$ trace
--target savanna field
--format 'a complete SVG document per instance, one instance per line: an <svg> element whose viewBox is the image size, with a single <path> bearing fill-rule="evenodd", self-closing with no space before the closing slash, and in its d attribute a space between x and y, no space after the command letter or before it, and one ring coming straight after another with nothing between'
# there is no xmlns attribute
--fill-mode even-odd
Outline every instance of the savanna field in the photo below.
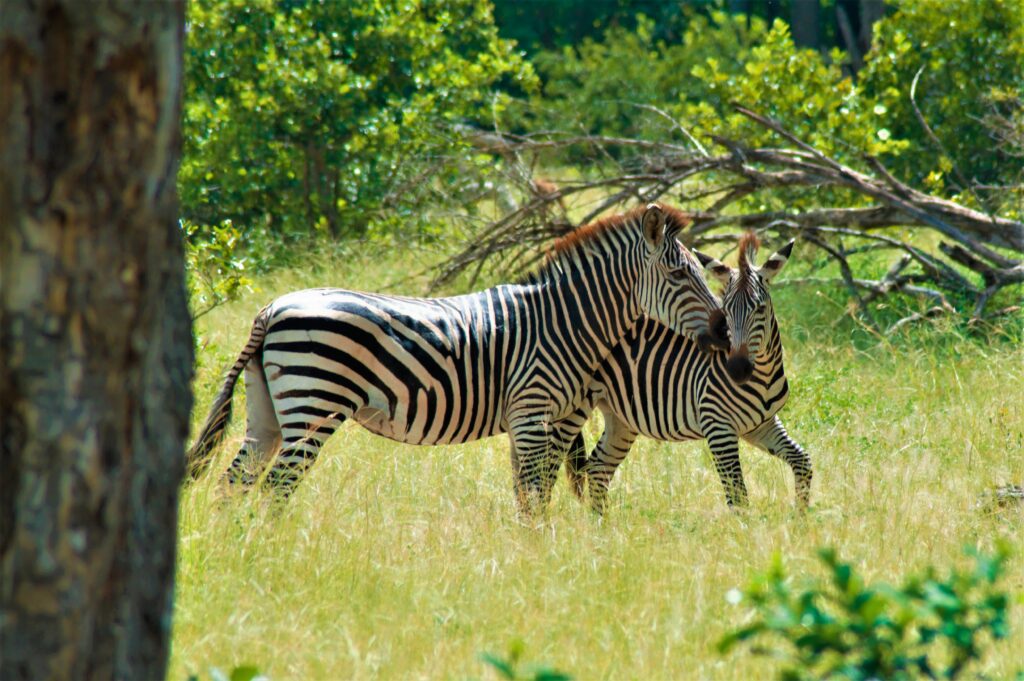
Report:
<svg viewBox="0 0 1024 681"><path fill-rule="evenodd" d="M169 679L251 664L271 678L498 678L479 656L521 646L523 662L543 664L582 679L653 678L749 679L771 677L774 663L743 650L719 654L717 640L752 618L750 605L726 597L780 557L795 582L823 574L817 549L832 546L868 581L892 582L927 566L970 566L964 547L990 550L1000 539L1021 545L1022 514L987 512L985 492L1024 478L1024 346L1015 321L970 330L961 322L938 320L882 338L868 333L846 313L844 291L778 283L772 295L783 338L792 396L780 415L792 436L811 454L815 469L811 512L795 513L791 473L784 463L741 443L741 456L752 502L746 511L729 512L704 442L669 444L641 438L611 484L609 513L599 521L558 481L547 518L535 529L516 522L506 436L458 446L415 447L380 439L350 422L331 438L294 498L279 508L261 496L221 499L216 480L236 450L244 431L244 388L236 388L234 421L209 475L182 490L174 626ZM440 251L370 243L310 254L297 265L254 278L250 291L198 319L193 432L205 416L225 370L247 339L252 318L265 303L289 290L323 285L422 296ZM1011 608L1009 639L993 643L976 670L994 679L1011 678L1022 665L1024 604ZM1003 585L1012 595L1024 591L1024 554L1011 557ZM801 244L782 280L801 275ZM591 447L602 430L596 415L586 429Z"/></svg>
<svg viewBox="0 0 1024 681"><path fill-rule="evenodd" d="M104 679L196 681L919 681L1024 681L1024 1L1014 0L0 0L0 681ZM554 452L578 433L579 416L597 405L566 460L590 488L579 500L564 464L542 509ZM605 488L633 427L651 433L708 434L714 444L637 439ZM503 426L515 432L465 444L409 446L373 434L357 421L409 441L456 442ZM225 380L245 370L259 421L248 432L245 378L232 383L232 421L225 426ZM224 474L244 443L248 456L229 485Z"/></svg>

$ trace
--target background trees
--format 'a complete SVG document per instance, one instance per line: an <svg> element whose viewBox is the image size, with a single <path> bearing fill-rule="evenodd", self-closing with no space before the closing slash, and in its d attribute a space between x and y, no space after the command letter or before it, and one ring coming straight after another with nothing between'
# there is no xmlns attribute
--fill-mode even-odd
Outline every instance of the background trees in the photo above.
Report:
<svg viewBox="0 0 1024 681"><path fill-rule="evenodd" d="M416 208L429 187L421 180L437 177L461 150L449 126L464 120L490 121L497 91L530 88L533 71L494 27L489 3L478 0L449 0L427 3L371 3L216 0L200 0L190 4L186 61L185 158L180 176L183 218L204 227L231 220L250 229L263 228L278 236L320 232L335 238L364 235L374 222L402 217L415 222Z"/></svg>
<svg viewBox="0 0 1024 681"><path fill-rule="evenodd" d="M814 180L738 190L719 166L665 185L681 155L712 157L779 143L778 133L736 110L736 103L771 119L810 146L849 167L874 174L873 158L909 189L1018 225L1024 210L1024 66L1024 9L1009 0L904 3L869 0L751 3L560 3L555 7L499 2L452 0L440 3L340 3L201 0L190 9L185 162L179 179L191 256L197 315L231 295L244 280L244 266L266 266L295 251L295 239L468 240L471 260L482 243L534 248L540 241L595 215L602 189L622 201L663 195L712 214L712 225L772 223L744 216L797 215L799 225L830 217L834 208L870 209L871 197ZM943 310L979 311L1000 282L1017 282L1020 255L1006 254L981 264L956 257L929 272L904 272L917 283L936 276L954 285L936 299ZM823 253L868 252L881 244L832 232L822 237ZM889 264L853 260L850 275L881 283ZM523 223L512 214L525 207L550 226L513 233L502 225ZM575 197L538 191L537 179L552 179ZM828 229L849 227L830 219L814 224ZM947 258L926 238L933 259ZM996 310L1020 304L1011 295ZM886 226L905 226L889 212ZM922 312L915 302L904 314Z"/></svg>
<svg viewBox="0 0 1024 681"><path fill-rule="evenodd" d="M178 488L191 403L192 350L174 180L178 162L184 3L123 1L100 4L61 0L45 3L7 0L0 4L0 350L0 601L0 677L7 679L161 679L167 662L175 560Z"/></svg>

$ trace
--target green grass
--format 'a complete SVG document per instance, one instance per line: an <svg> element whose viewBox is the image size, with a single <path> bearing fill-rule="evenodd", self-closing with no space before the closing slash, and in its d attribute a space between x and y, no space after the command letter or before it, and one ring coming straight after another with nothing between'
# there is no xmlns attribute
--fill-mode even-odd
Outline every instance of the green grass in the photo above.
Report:
<svg viewBox="0 0 1024 681"><path fill-rule="evenodd" d="M729 513L704 443L672 445L641 439L613 482L608 516L599 522L574 500L560 479L548 519L538 530L515 522L506 437L451 447L404 447L349 424L330 440L297 495L281 509L256 496L228 501L218 499L215 479L240 441L244 424L243 389L235 392L236 417L212 475L183 491L171 678L252 663L272 678L497 678L478 657L483 650L503 654L514 640L522 640L526 658L584 678L764 678L772 663L741 653L719 656L713 644L750 616L746 606L726 603L725 593L765 568L776 551L795 575L821 574L815 550L835 545L866 579L893 581L926 565L967 565L962 546L991 547L998 536L1020 544L1022 515L989 516L977 508L985 489L1024 479L1024 350L1018 342L969 338L953 324L915 331L883 343L850 340L857 327L805 288L792 287L776 297L793 393L781 416L792 434L809 452L816 468L811 513L794 514L791 476L784 464L747 447L741 452L752 501L749 511ZM400 249L385 254L366 249L328 254L320 267L301 266L258 279L258 290L202 318L195 423L203 418L223 371L244 343L254 313L275 295L298 287L328 285L419 294L427 277L406 278L436 254ZM987 654L982 670L994 678L1009 678L1019 667L1024 634L1024 606L1017 604L1011 617L1014 634ZM1012 558L1006 583L1018 595L1024 588L1024 554ZM592 422L587 437L593 443L601 424Z"/></svg>

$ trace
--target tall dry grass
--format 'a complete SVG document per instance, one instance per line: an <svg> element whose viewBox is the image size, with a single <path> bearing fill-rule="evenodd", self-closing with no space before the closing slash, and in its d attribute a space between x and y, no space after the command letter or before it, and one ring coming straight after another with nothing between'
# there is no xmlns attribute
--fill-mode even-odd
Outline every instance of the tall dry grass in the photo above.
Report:
<svg viewBox="0 0 1024 681"><path fill-rule="evenodd" d="M725 593L766 567L777 551L796 576L820 575L815 549L834 545L870 580L900 581L902 574L932 565L966 564L963 546L990 547L998 536L1020 544L1022 515L986 515L976 504L986 489L1024 479L1024 348L1012 339L968 339L954 326L917 332L912 338L865 340L828 305L801 290L781 289L776 297L793 393L781 416L792 434L811 454L815 467L813 510L804 517L793 512L792 478L786 465L746 446L741 453L753 503L746 512L728 512L704 443L673 445L641 439L613 482L608 515L600 522L574 501L560 480L547 521L538 529L523 528L514 518L507 438L449 447L403 447L349 424L331 439L296 496L280 508L259 497L219 500L214 475L183 491L171 678L249 663L273 678L491 678L478 657L483 650L501 653L515 640L523 641L527 657L583 678L749 679L770 676L772 663L740 654L721 657L713 647L718 638L747 619L747 608L726 603ZM265 301L286 290L321 284L380 290L420 268L421 254L406 250L388 254L331 254L319 267L298 267L259 279L255 292L202 318L195 420L203 419L221 372L244 342L253 315ZM1024 606L1015 606L1012 638L992 648L981 670L995 678L1008 678L1023 664ZM238 388L235 420L216 467L223 469L242 436L244 391ZM1018 594L1024 591L1024 554L1012 559L1006 585ZM412 277L397 288L419 294L425 277ZM594 442L601 424L591 423L587 440Z"/></svg>

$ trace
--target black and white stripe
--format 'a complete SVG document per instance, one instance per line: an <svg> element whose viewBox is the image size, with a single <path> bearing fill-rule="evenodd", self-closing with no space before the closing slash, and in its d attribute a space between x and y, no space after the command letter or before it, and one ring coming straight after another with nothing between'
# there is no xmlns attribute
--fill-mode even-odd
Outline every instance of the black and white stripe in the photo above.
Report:
<svg viewBox="0 0 1024 681"><path fill-rule="evenodd" d="M246 366L247 440L228 471L229 482L251 485L274 453L281 449L266 478L271 485L288 492L311 466L325 440L347 419L353 419L373 432L401 442L421 444L460 443L508 431L518 500L523 509L547 502L551 480L570 437L561 420L574 412L596 367L644 313L656 317L681 333L707 337L721 312L696 259L677 242L676 233L688 222L682 213L654 205L583 228L557 245L545 266L525 283L497 287L465 296L435 299L407 298L333 289L304 290L282 296L263 309L254 323L252 339L227 378L201 437L189 455L198 471L226 424L231 392L240 366Z"/></svg>
<svg viewBox="0 0 1024 681"><path fill-rule="evenodd" d="M609 482L639 434L666 441L707 439L729 505L744 504L748 498L738 455L739 437L785 460L794 472L798 503L808 505L812 473L809 456L788 435L777 414L788 398L782 346L767 284L783 267L792 250L792 241L766 261L760 269L753 264L758 242L751 233L741 240L739 269L734 269L698 253L708 273L726 283L723 304L731 340L729 352L701 353L694 342L651 319L639 323L598 368L587 400L571 420L578 424L585 419L592 404L603 411L606 427L596 448L586 459L581 436L572 445L568 463L570 481L577 494L581 494L585 475L592 507L599 512L604 510Z"/></svg>

